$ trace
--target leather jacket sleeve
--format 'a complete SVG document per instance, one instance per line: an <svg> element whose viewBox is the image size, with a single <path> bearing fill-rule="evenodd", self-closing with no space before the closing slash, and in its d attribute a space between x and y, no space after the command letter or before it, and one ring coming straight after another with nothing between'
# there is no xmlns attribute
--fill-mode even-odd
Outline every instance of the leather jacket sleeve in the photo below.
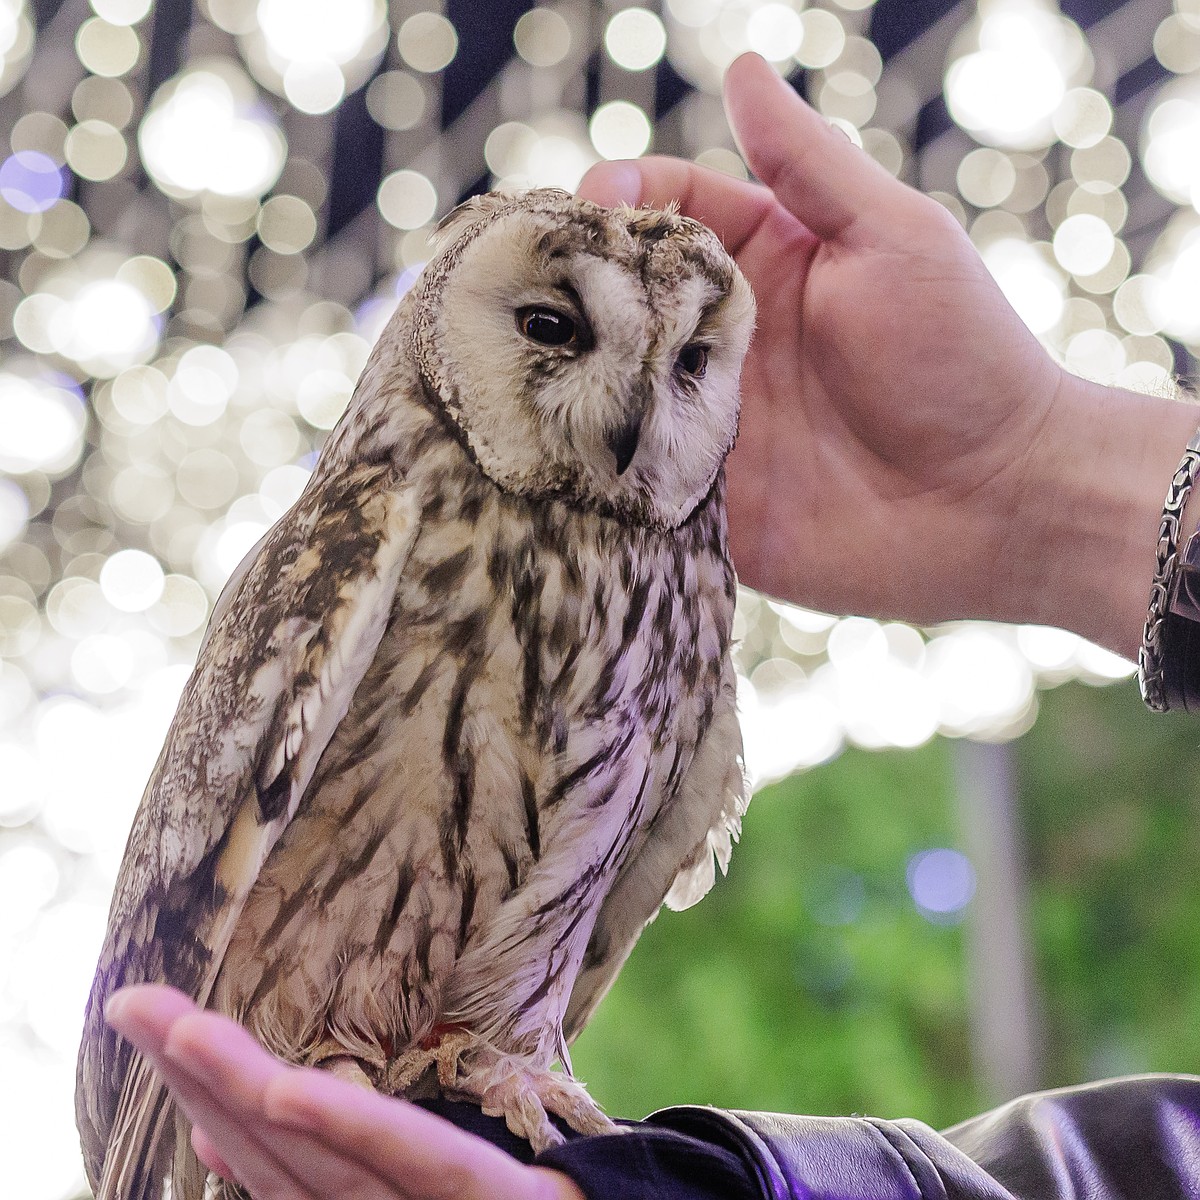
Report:
<svg viewBox="0 0 1200 1200"><path fill-rule="evenodd" d="M939 1133L919 1121L852 1117L808 1117L685 1106L661 1110L642 1122L629 1122L621 1136L580 1137L563 1128L565 1143L534 1157L528 1145L510 1133L501 1118L486 1117L476 1105L436 1098L421 1104L521 1159L557 1169L571 1177L591 1200L1200 1200L1200 1076L1144 1075L1025 1096Z"/></svg>
<svg viewBox="0 0 1200 1200"><path fill-rule="evenodd" d="M1200 1078L1171 1075L1145 1075L1026 1096L939 1133L918 1121L849 1117L806 1117L688 1107L665 1109L649 1118L647 1122L735 1153L752 1179L754 1193L770 1200L1050 1200L1178 1200L1200 1197Z"/></svg>

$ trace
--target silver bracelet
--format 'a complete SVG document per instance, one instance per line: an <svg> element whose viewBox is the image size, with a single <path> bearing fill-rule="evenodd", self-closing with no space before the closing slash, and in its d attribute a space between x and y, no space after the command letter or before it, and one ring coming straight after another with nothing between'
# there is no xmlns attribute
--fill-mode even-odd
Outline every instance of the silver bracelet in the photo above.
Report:
<svg viewBox="0 0 1200 1200"><path fill-rule="evenodd" d="M1200 428L1189 442L1168 490L1163 510L1156 549L1156 566L1151 589L1147 618L1138 660L1141 694L1148 707L1157 712L1169 711L1163 684L1164 661L1163 656L1166 619L1170 595L1176 572L1181 515L1200 468Z"/></svg>

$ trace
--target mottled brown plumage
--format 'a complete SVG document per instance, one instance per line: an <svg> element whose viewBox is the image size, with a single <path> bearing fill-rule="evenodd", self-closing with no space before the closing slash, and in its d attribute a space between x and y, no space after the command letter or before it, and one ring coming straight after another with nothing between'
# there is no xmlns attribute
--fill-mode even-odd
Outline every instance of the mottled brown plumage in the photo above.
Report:
<svg viewBox="0 0 1200 1200"><path fill-rule="evenodd" d="M447 220L444 246L388 326L303 496L234 575L223 596L135 821L117 886L81 1048L77 1110L88 1170L99 1197L149 1198L173 1170L177 1200L198 1200L203 1179L164 1093L142 1061L102 1024L103 1001L122 983L162 979L239 1020L283 1058L359 1071L378 1089L415 1095L436 1088L476 1097L539 1145L555 1138L542 1105L591 1130L607 1123L570 1077L551 1073L663 899L679 907L700 898L725 860L745 802L729 646L736 581L727 558L721 465L736 431L736 381L754 313L748 288L709 230L671 213L601 209L553 191L473 200Z"/></svg>

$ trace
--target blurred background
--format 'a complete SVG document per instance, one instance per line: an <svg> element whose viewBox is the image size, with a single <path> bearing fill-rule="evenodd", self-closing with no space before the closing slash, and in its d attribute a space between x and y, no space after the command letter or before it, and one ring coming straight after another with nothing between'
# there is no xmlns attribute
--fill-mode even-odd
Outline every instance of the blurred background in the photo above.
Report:
<svg viewBox="0 0 1200 1200"><path fill-rule="evenodd" d="M70 1104L80 1017L128 824L220 586L241 555L296 496L383 323L426 260L431 225L463 196L491 187L574 186L592 161L663 151L744 176L717 97L722 69L744 48L759 50L886 169L933 194L965 224L1014 306L1056 355L1079 374L1158 391L1193 371L1200 316L1200 0L667 0L663 3L380 0L0 0L0 1042L0 1195L45 1200L85 1195ZM1061 631L964 624L928 630L802 611L744 593L737 625L748 762L758 789L731 874L698 909L656 921L577 1049L576 1068L611 1112L634 1116L674 1101L952 1121L1021 1090L1146 1069L1200 1070L1200 822L1194 778L1197 726L1143 712L1126 662Z"/></svg>

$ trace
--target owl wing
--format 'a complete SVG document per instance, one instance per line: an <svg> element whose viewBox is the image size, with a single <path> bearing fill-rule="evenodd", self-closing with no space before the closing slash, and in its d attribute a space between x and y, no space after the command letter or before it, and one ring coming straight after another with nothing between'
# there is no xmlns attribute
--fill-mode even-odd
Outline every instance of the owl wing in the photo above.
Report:
<svg viewBox="0 0 1200 1200"><path fill-rule="evenodd" d="M370 463L314 482L236 574L218 604L195 671L190 678L136 816L117 881L107 931L85 1017L76 1095L77 1116L89 1175L100 1197L147 1195L167 1115L164 1091L142 1059L104 1024L103 1011L108 996L122 985L146 981L170 983L205 1004L244 903L267 856L294 814L316 765L353 697L385 630L394 592L418 530L419 506L388 466Z"/></svg>
<svg viewBox="0 0 1200 1200"><path fill-rule="evenodd" d="M629 860L603 902L569 1001L563 1027L566 1042L572 1041L583 1028L615 978L640 935L664 903L678 911L697 903L713 887L717 865L725 872L749 798L742 760L742 738L736 712L736 681L732 663L726 659L711 722L695 748L693 757L673 797L666 797L637 853Z"/></svg>

